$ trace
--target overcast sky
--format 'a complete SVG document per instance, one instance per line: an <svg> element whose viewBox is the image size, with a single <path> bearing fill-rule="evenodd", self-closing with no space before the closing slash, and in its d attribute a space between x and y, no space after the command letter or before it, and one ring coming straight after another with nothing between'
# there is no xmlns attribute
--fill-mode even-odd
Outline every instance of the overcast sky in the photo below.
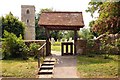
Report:
<svg viewBox="0 0 120 80"><path fill-rule="evenodd" d="M88 4L90 0L0 0L0 16L5 16L7 14L11 11L12 12L14 16L19 17L20 20L21 18L21 5L34 5L36 10L36 14L37 13L41 10L39 9L48 8L53 8L53 10L60 11L76 11L83 12L83 16L85 27L88 27L89 23L92 19L90 15L90 13L86 13L85 10L87 9L88 5Z"/></svg>

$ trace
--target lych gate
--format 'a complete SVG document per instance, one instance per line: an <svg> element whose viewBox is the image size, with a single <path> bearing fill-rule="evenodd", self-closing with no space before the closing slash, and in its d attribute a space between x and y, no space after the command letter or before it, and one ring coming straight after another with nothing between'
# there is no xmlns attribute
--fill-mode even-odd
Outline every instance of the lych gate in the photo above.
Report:
<svg viewBox="0 0 120 80"><path fill-rule="evenodd" d="M40 19L38 23L40 27L44 27L45 28L46 38L46 56L50 55L51 53L51 49L49 40L50 36L49 31L52 30L73 30L74 32L74 55L78 54L77 53L76 47L77 43L76 45L77 37L77 30L79 30L79 29L84 27L83 16L82 17L82 12L43 12L40 17ZM64 42L63 45L65 45ZM68 51L67 49L66 51ZM69 46L69 43L68 44ZM71 51L72 53L72 50Z"/></svg>

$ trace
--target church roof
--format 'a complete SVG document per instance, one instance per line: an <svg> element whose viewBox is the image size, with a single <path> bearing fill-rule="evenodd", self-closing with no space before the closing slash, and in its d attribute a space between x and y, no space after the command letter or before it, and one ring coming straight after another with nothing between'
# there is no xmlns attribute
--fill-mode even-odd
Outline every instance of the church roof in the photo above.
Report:
<svg viewBox="0 0 120 80"><path fill-rule="evenodd" d="M83 19L82 12L44 12L40 15L40 19L38 23L41 27L42 26L52 29L70 29L68 30L72 29L76 29L74 28L78 29L84 27L84 23Z"/></svg>

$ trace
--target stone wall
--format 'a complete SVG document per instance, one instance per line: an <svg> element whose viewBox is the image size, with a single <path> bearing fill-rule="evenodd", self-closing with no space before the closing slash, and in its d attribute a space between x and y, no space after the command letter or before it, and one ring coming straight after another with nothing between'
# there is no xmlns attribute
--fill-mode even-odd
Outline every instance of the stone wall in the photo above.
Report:
<svg viewBox="0 0 120 80"><path fill-rule="evenodd" d="M91 47L88 46L87 40L77 40L77 54L87 54L91 52L89 51L92 51L96 52L100 51L100 44L99 40L90 40L94 42L94 45Z"/></svg>
<svg viewBox="0 0 120 80"><path fill-rule="evenodd" d="M25 44L28 46L32 43L36 43L42 46L46 41L47 40L24 40Z"/></svg>
<svg viewBox="0 0 120 80"><path fill-rule="evenodd" d="M92 52L93 54L93 52L96 53L97 51L97 53L102 51L103 50L100 51L100 45L101 45L100 41L101 39L105 39L105 36L109 37L108 38L106 41L106 43L110 43L115 41L115 40L120 38L120 34L110 34L108 35L105 34L101 35L97 38L94 40L90 40L94 42L94 46L93 47L89 47L88 43L87 45L87 40L84 40L80 39L82 40L77 40L77 53L80 54L87 54ZM120 54L120 50L119 47L115 47L117 48L113 48L112 51L113 54Z"/></svg>

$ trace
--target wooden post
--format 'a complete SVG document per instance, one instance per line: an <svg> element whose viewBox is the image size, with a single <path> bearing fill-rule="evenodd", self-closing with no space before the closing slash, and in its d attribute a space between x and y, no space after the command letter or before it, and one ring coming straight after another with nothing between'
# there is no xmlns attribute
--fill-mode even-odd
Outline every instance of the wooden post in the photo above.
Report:
<svg viewBox="0 0 120 80"><path fill-rule="evenodd" d="M68 44L66 44L66 54L68 54Z"/></svg>
<svg viewBox="0 0 120 80"><path fill-rule="evenodd" d="M45 29L46 37L46 56L48 56L50 51L49 50L49 31L46 27Z"/></svg>
<svg viewBox="0 0 120 80"><path fill-rule="evenodd" d="M38 53L38 68L40 68L40 53Z"/></svg>
<svg viewBox="0 0 120 80"><path fill-rule="evenodd" d="M72 56L73 54L73 42L70 46L70 50L72 50L70 52Z"/></svg>
<svg viewBox="0 0 120 80"><path fill-rule="evenodd" d="M64 51L64 46L62 42L61 46L62 50L61 48L62 55L63 57Z"/></svg>
<svg viewBox="0 0 120 80"><path fill-rule="evenodd" d="M78 44L76 44L77 40L77 30L74 30L74 55L77 55L76 45Z"/></svg>

